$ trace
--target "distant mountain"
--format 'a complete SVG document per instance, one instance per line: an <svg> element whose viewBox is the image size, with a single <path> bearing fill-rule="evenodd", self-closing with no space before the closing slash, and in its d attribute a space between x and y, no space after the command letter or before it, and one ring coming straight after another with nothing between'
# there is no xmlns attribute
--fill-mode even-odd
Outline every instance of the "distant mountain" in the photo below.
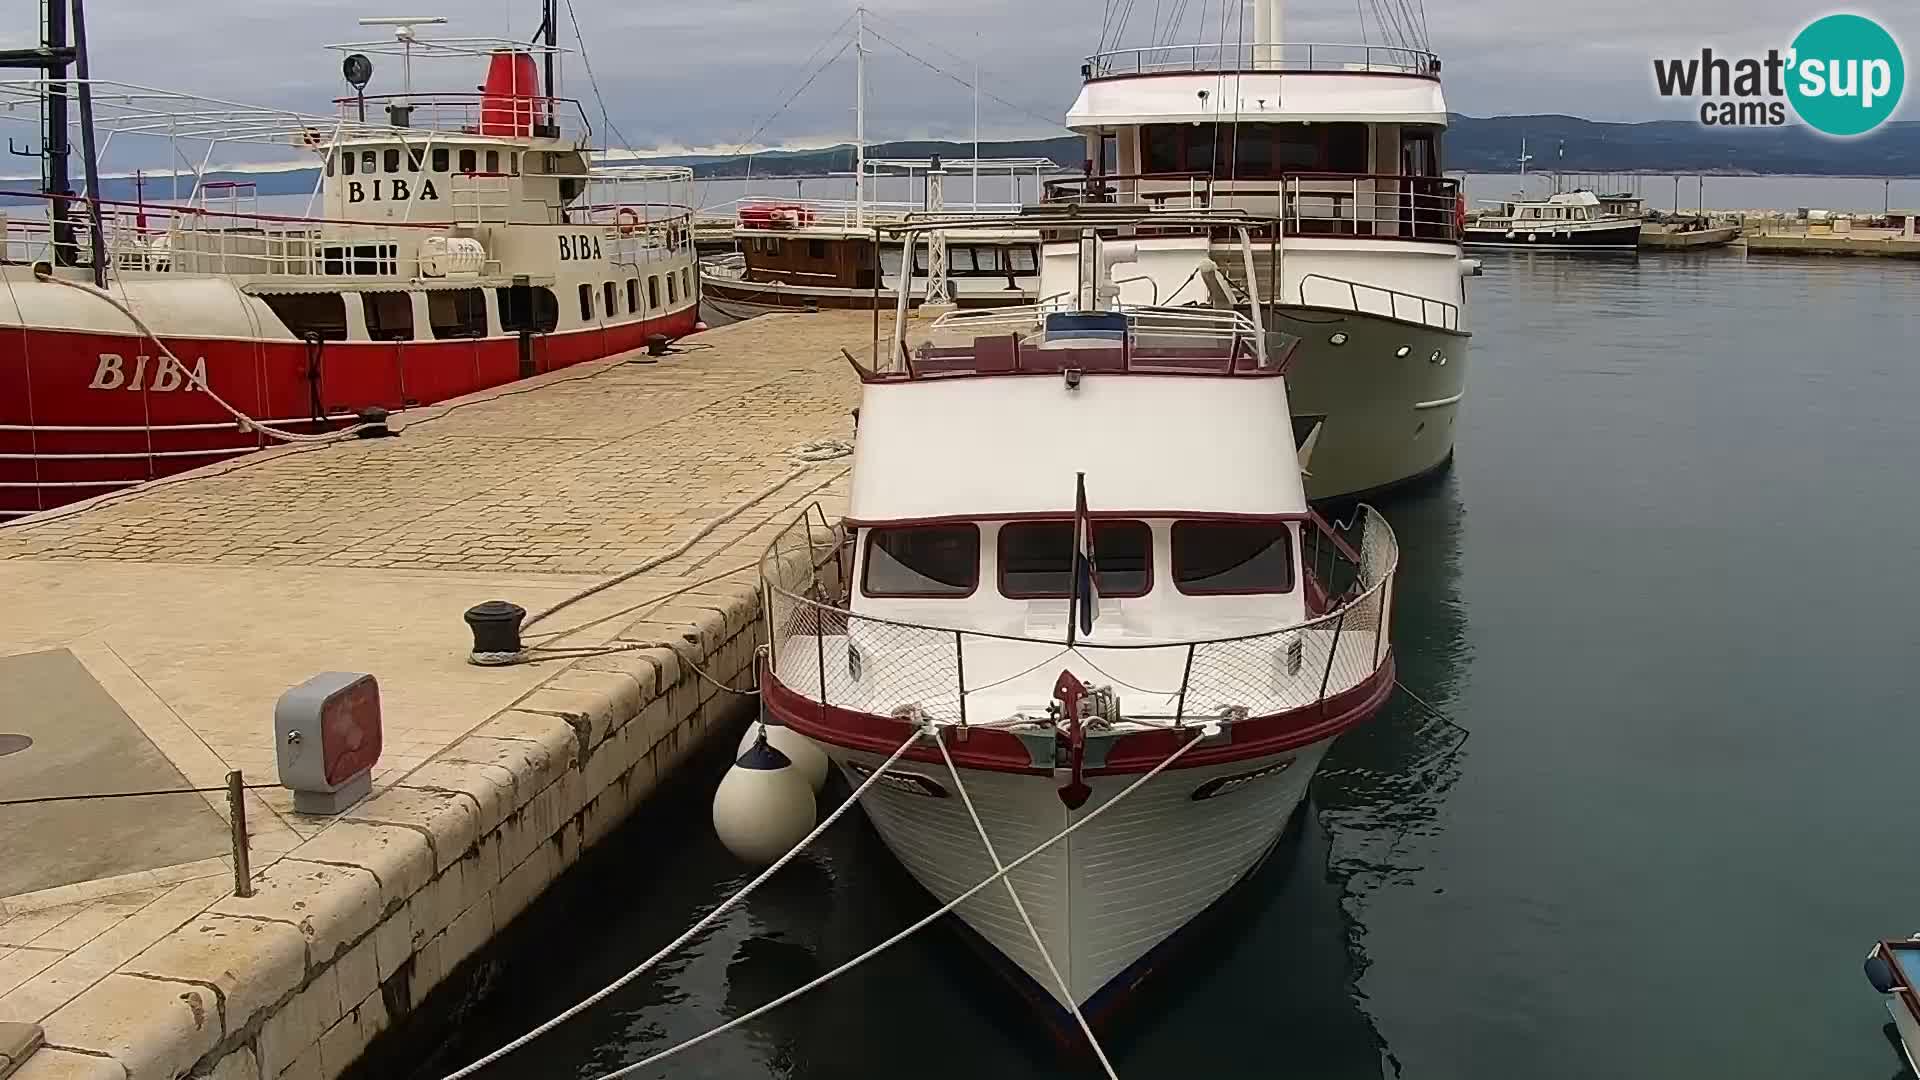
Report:
<svg viewBox="0 0 1920 1080"><path fill-rule="evenodd" d="M851 143L822 149L797 151L765 151L752 155L720 156L683 156L645 159L650 163L691 165L697 177L710 178L813 175L853 172L855 157ZM1047 158L1063 169L1078 169L1084 156L1084 140L1077 135L1045 139L981 141L978 154L982 159L1018 157ZM925 159L937 154L946 160L971 159L976 151L973 142L925 140L887 142L868 146L867 158Z"/></svg>
<svg viewBox="0 0 1920 1080"><path fill-rule="evenodd" d="M1607 123L1556 114L1482 118L1453 114L1444 146L1448 171L1508 173L1515 171L1524 137L1534 170L1892 176L1920 176L1920 122L1892 122L1870 136L1850 141L1824 137L1803 126L1772 128L1710 128L1691 121ZM768 151L751 157L752 176L815 175L853 170L851 145L811 151ZM1086 150L1079 136L1066 136L1041 140L982 142L981 157L1046 157L1068 170L1079 170ZM869 149L869 157L924 158L936 153L950 159L973 156L971 143L920 141L879 144ZM700 177L742 177L749 174L749 158L745 156L656 159L692 165Z"/></svg>
<svg viewBox="0 0 1920 1080"><path fill-rule="evenodd" d="M1522 137L1533 160L1529 169L1544 171L1617 172L1632 171L1826 175L1909 176L1920 174L1920 122L1891 122L1867 137L1847 141L1825 137L1804 126L1772 128L1714 128L1690 120L1631 123L1602 123L1559 114L1481 118L1453 115L1445 142L1445 162L1449 171L1516 172Z"/></svg>
<svg viewBox="0 0 1920 1080"><path fill-rule="evenodd" d="M1515 172L1524 137L1534 171L1837 175L1905 177L1920 175L1920 122L1891 122L1864 139L1828 139L1805 127L1757 128L1712 128L1688 120L1633 123L1606 123L1552 114L1480 118L1454 114L1444 143L1448 172ZM820 149L764 151L753 155L684 155L642 159L645 163L689 165L700 178L807 176L852 172L855 158L851 144ZM983 141L978 148L982 158L1035 157L1050 159L1065 171L1079 171L1085 152L1080 136L1064 136L1046 139ZM207 180L252 181L259 196L307 194L315 189L317 170L309 169L209 173ZM928 141L883 142L869 147L868 157L923 159L936 154L950 160L973 157L972 142ZM133 201L136 187L131 178L103 177L102 191L109 200ZM173 187L165 174L147 178L144 195L150 200L167 200ZM33 180L0 181L0 203L19 204L5 197L8 191L33 191Z"/></svg>

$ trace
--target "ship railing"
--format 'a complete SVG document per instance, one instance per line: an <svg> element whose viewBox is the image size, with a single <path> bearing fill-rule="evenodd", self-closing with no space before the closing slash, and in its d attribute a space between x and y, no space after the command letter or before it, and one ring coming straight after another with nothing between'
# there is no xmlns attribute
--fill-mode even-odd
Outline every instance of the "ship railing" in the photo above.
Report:
<svg viewBox="0 0 1920 1080"><path fill-rule="evenodd" d="M947 217L1002 217L1021 212L1024 204L1008 201L965 201L931 212L921 200L856 200L813 198L785 198L774 195L752 195L707 207L702 212L731 210L736 226L775 233L805 229L857 232L878 226L903 224L931 216Z"/></svg>
<svg viewBox="0 0 1920 1080"><path fill-rule="evenodd" d="M747 268L745 255L737 252L729 252L705 257L699 260L702 273L718 278L739 281L745 279Z"/></svg>
<svg viewBox="0 0 1920 1080"><path fill-rule="evenodd" d="M667 257L682 250L691 250L694 244L692 228L693 212L686 204L663 202L620 202L591 204L568 208L569 224L597 226L602 232L605 249L610 259L616 263L635 264Z"/></svg>
<svg viewBox="0 0 1920 1080"><path fill-rule="evenodd" d="M1280 332L1263 333L1247 315L1227 309L1125 305L1110 312L1078 312L1069 297L1055 297L1033 305L951 311L942 315L927 328L925 339L908 350L903 366L875 379L921 379L992 373L1055 373L1072 368L1089 373L1256 375L1283 374L1299 339ZM1099 316L1110 316L1111 327L1096 325Z"/></svg>
<svg viewBox="0 0 1920 1080"><path fill-rule="evenodd" d="M854 560L844 531L831 528L816 507L777 535L762 559L761 574L770 648L768 676L789 693L822 706L885 717L918 712L939 724L993 726L1030 721L1044 715L1058 671L1070 668L1088 685L1113 684L1120 693L1123 720L1178 725L1325 709L1330 701L1364 685L1387 664L1398 549L1393 533L1379 513L1363 505L1343 527L1311 515L1301 531L1303 578L1312 617L1292 625L1234 637L1140 643L1100 642L1098 632L1073 642L907 622L854 613L845 602Z"/></svg>
<svg viewBox="0 0 1920 1080"><path fill-rule="evenodd" d="M27 215L7 214L4 250L8 262L94 266L91 218L97 206L108 266L111 271L249 276L295 275L409 280L420 275L420 252L426 239L447 234L452 223L361 222L228 211L198 206L130 203L69 197L62 201L72 237L56 236L47 196L18 195L39 201ZM481 272L498 273L499 264L490 258Z"/></svg>
<svg viewBox="0 0 1920 1080"><path fill-rule="evenodd" d="M1102 51L1086 58L1081 73L1086 81L1125 76L1170 73L1340 72L1409 75L1437 78L1442 64L1432 52L1402 47L1344 43L1232 43L1174 44Z"/></svg>
<svg viewBox="0 0 1920 1080"><path fill-rule="evenodd" d="M1345 309L1356 313L1377 315L1449 330L1459 330L1458 306L1454 303L1390 288L1317 273L1308 273L1299 282L1299 298L1302 306Z"/></svg>
<svg viewBox="0 0 1920 1080"><path fill-rule="evenodd" d="M429 92L341 97L334 100L338 119L354 126L350 136L360 140L380 133L363 125L383 127L403 139L411 131L513 139L541 138L583 146L591 139L592 127L578 99L540 96L501 97L471 92Z"/></svg>
<svg viewBox="0 0 1920 1080"><path fill-rule="evenodd" d="M1288 173L1269 178L1221 178L1194 172L1093 175L1048 181L1044 187L1046 203L1133 205L1171 212L1216 208L1237 209L1278 222L1286 236L1338 236L1459 242L1461 231L1460 181L1447 177L1319 172Z"/></svg>

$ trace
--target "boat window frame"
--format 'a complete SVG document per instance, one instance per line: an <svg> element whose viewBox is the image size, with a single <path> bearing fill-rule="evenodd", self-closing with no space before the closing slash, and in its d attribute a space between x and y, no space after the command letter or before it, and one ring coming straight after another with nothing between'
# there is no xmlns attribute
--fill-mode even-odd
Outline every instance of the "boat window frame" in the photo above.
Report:
<svg viewBox="0 0 1920 1080"><path fill-rule="evenodd" d="M618 314L617 293L616 283L612 281L605 281L602 290L605 309L609 319Z"/></svg>
<svg viewBox="0 0 1920 1080"><path fill-rule="evenodd" d="M449 148L443 147L437 147L432 150L431 155L432 171L436 173L446 173L450 170L451 157Z"/></svg>
<svg viewBox="0 0 1920 1080"><path fill-rule="evenodd" d="M1137 518L1094 518L1090 523L1096 531L1094 542L1096 565L1095 584L1101 599L1135 599L1150 595L1155 585L1155 558L1156 546L1153 528L1146 520ZM1100 544L1097 530L1117 526L1136 526L1146 534L1144 582L1137 590L1113 591L1101 584L1097 563ZM1006 542L1010 530L1032 525L1055 526L1064 524L1068 527L1067 546L1071 548L1073 519L1068 517L1010 519L1000 524L995 540L996 574L996 588L1002 597L1015 600L1057 600L1070 598L1072 569L1069 565L1069 591L1010 591L1007 582L1007 559Z"/></svg>
<svg viewBox="0 0 1920 1080"><path fill-rule="evenodd" d="M513 289L509 287L496 287L501 326L504 333L518 333L523 330L532 333L550 333L557 329L559 318L559 307L556 295L552 289L545 286L531 286L528 290L530 311L522 313L516 310L512 300Z"/></svg>
<svg viewBox="0 0 1920 1080"><path fill-rule="evenodd" d="M876 599L968 599L979 591L981 577L982 537L979 523L972 521L946 521L863 527L859 588L864 597ZM967 530L973 538L973 556L970 581L964 592L951 590L939 591L874 591L870 584L874 542L882 535L927 530Z"/></svg>
<svg viewBox="0 0 1920 1080"><path fill-rule="evenodd" d="M459 172L466 174L472 174L477 172L478 162L478 154L476 149L469 147L460 149L458 158Z"/></svg>
<svg viewBox="0 0 1920 1080"><path fill-rule="evenodd" d="M400 172L401 152L398 147L390 147L383 150L382 160L383 172L390 174L396 174Z"/></svg>
<svg viewBox="0 0 1920 1080"><path fill-rule="evenodd" d="M345 295L336 291L313 291L315 292L262 293L259 298L295 338L306 342L311 335L324 342L350 340ZM337 305L336 309L325 312L325 318L315 318L315 308L323 306L329 298Z"/></svg>
<svg viewBox="0 0 1920 1080"><path fill-rule="evenodd" d="M1169 572L1174 589L1182 595L1199 597L1218 596L1290 595L1300 587L1301 569L1296 558L1294 530L1291 522L1249 519L1214 519L1176 518L1168 530ZM1285 549L1285 565L1287 569L1287 582L1285 588L1213 588L1182 582L1180 557L1182 532L1196 527L1236 527L1246 529L1277 529Z"/></svg>
<svg viewBox="0 0 1920 1080"><path fill-rule="evenodd" d="M578 287L578 292L582 321L589 324L595 321L593 312L595 290L592 283L583 282Z"/></svg>
<svg viewBox="0 0 1920 1080"><path fill-rule="evenodd" d="M630 277L625 280L625 291L628 314L639 314L642 310L639 301L639 279L635 277Z"/></svg>
<svg viewBox="0 0 1920 1080"><path fill-rule="evenodd" d="M403 342L417 340L417 327L413 307L413 292L403 289L374 289L360 292L364 320L370 340L381 342ZM404 332L397 317L394 325L389 326L382 316L389 313L397 315L404 313ZM382 297L399 297L401 302L396 303L377 300Z"/></svg>
<svg viewBox="0 0 1920 1080"><path fill-rule="evenodd" d="M649 275L647 282L648 308L651 311L657 311L661 309L660 290L660 274Z"/></svg>
<svg viewBox="0 0 1920 1080"><path fill-rule="evenodd" d="M488 331L484 290L478 287L426 290L429 329L432 339L438 341L472 340L486 337Z"/></svg>

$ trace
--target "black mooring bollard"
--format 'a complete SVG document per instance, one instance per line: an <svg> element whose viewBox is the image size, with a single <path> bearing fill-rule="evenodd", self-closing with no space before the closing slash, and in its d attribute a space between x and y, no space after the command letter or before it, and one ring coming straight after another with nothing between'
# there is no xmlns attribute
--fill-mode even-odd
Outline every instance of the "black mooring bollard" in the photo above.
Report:
<svg viewBox="0 0 1920 1080"><path fill-rule="evenodd" d="M474 606L465 613L464 618L472 631L473 643L470 662L485 666L505 665L517 657L522 650L520 631L526 612L524 608L503 600L493 600Z"/></svg>

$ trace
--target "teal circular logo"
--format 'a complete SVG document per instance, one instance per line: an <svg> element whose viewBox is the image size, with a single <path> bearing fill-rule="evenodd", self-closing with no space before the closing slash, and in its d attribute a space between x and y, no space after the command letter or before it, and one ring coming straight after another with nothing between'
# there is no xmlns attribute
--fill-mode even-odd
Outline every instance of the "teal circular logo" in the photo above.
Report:
<svg viewBox="0 0 1920 1080"><path fill-rule="evenodd" d="M1890 33L1873 20L1855 14L1834 14L1818 19L1800 31L1791 46L1787 92L1792 105L1803 120L1818 131L1834 136L1855 136L1869 132L1888 119L1900 101L1904 90L1904 61L1898 45Z"/></svg>

